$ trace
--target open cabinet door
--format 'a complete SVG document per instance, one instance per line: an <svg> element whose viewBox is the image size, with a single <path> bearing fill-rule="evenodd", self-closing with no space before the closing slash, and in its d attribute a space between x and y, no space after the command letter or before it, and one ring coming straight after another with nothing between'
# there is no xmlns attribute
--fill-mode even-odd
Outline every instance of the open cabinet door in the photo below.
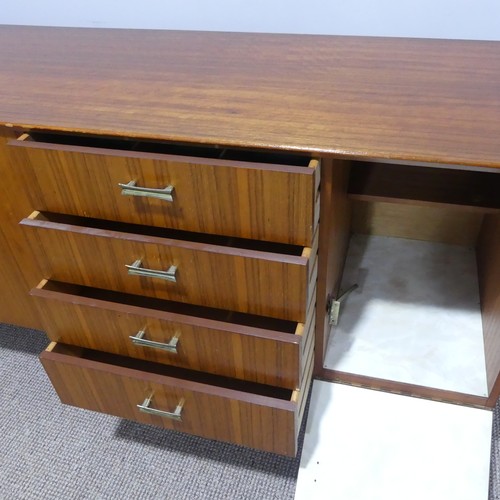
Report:
<svg viewBox="0 0 500 500"><path fill-rule="evenodd" d="M488 496L492 418L492 411L415 398L318 380L314 381L295 499L300 500L320 499L343 500L487 500Z"/></svg>

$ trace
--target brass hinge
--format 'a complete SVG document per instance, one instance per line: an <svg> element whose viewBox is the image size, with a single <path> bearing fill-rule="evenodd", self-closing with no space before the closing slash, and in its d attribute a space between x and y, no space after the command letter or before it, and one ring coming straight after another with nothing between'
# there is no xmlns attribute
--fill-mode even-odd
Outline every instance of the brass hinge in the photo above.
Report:
<svg viewBox="0 0 500 500"><path fill-rule="evenodd" d="M336 299L330 298L328 302L328 308L329 322L330 326L337 326L340 312L340 305L351 292L358 288L358 284L354 284L344 292Z"/></svg>

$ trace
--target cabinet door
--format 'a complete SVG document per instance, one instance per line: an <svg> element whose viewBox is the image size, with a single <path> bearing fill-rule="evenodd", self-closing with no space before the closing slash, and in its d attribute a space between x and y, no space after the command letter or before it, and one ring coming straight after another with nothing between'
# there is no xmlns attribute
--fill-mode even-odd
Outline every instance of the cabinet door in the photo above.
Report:
<svg viewBox="0 0 500 500"><path fill-rule="evenodd" d="M491 411L337 384L315 381L313 387L295 500L323 499L362 500L445 500L488 500L492 419Z"/></svg>

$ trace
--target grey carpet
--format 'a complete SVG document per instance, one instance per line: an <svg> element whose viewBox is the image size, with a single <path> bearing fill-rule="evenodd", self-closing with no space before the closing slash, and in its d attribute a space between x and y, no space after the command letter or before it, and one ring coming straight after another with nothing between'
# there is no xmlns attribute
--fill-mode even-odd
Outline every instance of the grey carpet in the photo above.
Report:
<svg viewBox="0 0 500 500"><path fill-rule="evenodd" d="M207 499L293 499L300 458L290 459L169 431L61 405L36 357L49 344L46 336L41 332L0 324L0 499L120 499L177 499L182 500ZM497 469L500 464L500 407L496 408L494 424L490 500L500 499L500 474Z"/></svg>

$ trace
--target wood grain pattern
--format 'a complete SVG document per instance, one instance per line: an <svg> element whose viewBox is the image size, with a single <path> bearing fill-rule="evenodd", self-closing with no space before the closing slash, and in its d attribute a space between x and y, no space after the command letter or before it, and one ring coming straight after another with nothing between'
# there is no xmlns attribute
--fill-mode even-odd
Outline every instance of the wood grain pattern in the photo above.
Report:
<svg viewBox="0 0 500 500"><path fill-rule="evenodd" d="M311 246L314 229L315 178L316 168L251 163L173 156L152 153L116 150L25 141L10 141L10 156L12 165L29 186L33 209L193 231ZM122 195L118 184L136 181L138 186L162 189L171 184L175 189L173 202L150 198Z"/></svg>
<svg viewBox="0 0 500 500"><path fill-rule="evenodd" d="M303 332L304 325L298 324L296 330L298 334L242 325L226 321L216 320L190 315L137 306L133 306L78 294L78 290L67 290L55 287L49 288L45 280L30 292L40 303L40 310L45 330L51 340L159 363L167 364L243 380L292 389L299 387L301 378L302 350L306 339L314 337ZM166 343L174 336L178 336L177 353L171 353L154 348L133 345L129 337L144 329L148 340Z"/></svg>
<svg viewBox="0 0 500 500"><path fill-rule="evenodd" d="M36 285L36 275L40 276L40 270L32 256L28 241L18 223L22 216L18 216L20 212L29 210L30 204L26 191L20 184L19 179L12 169L6 154L5 142L15 136L14 131L0 127L0 270L0 322L35 328L41 328L41 323L36 309L36 305L27 293L30 287Z"/></svg>
<svg viewBox="0 0 500 500"><path fill-rule="evenodd" d="M310 389L313 380L314 360L314 338L312 338L311 343L307 351L304 362L304 371L300 388L298 392L297 402L298 404L298 414L296 432L298 436L303 418L305 414L305 410Z"/></svg>
<svg viewBox="0 0 500 500"><path fill-rule="evenodd" d="M467 246L475 246L483 219L483 213L476 211L466 211L445 206L421 206L421 205L378 202L355 201L353 203L352 232L362 234L370 234L397 237Z"/></svg>
<svg viewBox="0 0 500 500"><path fill-rule="evenodd" d="M264 252L173 240L151 236L78 226L44 220L40 213L34 212L33 218L22 219L21 224L31 235L31 245L40 262L43 273L42 278L176 301L302 322L306 321L306 309L313 291L308 285L310 275L314 270L310 269L308 257L281 255ZM129 275L126 267L139 259L143 268L166 271L171 265L177 266L176 283L157 278Z"/></svg>
<svg viewBox="0 0 500 500"><path fill-rule="evenodd" d="M350 175L349 192L351 199L358 199L370 201L387 201L391 200L396 203L403 203L427 205L433 206L440 205L469 210L477 210L483 212L498 212L500 208L500 176L490 172L483 172L446 169L367 162L353 162Z"/></svg>
<svg viewBox="0 0 500 500"><path fill-rule="evenodd" d="M301 348L301 375L299 383L297 387L299 390L299 420L298 424L300 428L300 421L302 418L302 402L307 396L312 379L312 375L314 368L314 357L316 338L315 332L316 326L316 303L311 303L309 308L307 321L304 326L304 329Z"/></svg>
<svg viewBox="0 0 500 500"><path fill-rule="evenodd" d="M399 394L407 396L420 397L440 401L485 408L490 406L487 402L487 398L479 396L460 393L411 384L382 379L328 369L324 369L321 379L328 381L341 383Z"/></svg>
<svg viewBox="0 0 500 500"><path fill-rule="evenodd" d="M291 402L296 396L289 390L290 398L287 400L204 384L83 358L78 350L65 349L62 354L56 345L53 350L42 353L41 361L62 402L70 405L110 414L144 423L150 424L285 455L292 456L296 455L296 439L297 403ZM152 394L155 408L172 412L180 400L184 400L181 422L142 413L135 406Z"/></svg>
<svg viewBox="0 0 500 500"><path fill-rule="evenodd" d="M0 61L0 123L9 123L29 128L44 128L234 146L307 151L323 155L391 159L500 168L500 73L499 42L322 36L51 28L4 26L0 30L0 45L3 49Z"/></svg>
<svg viewBox="0 0 500 500"><path fill-rule="evenodd" d="M114 185L124 179L112 177L117 169L139 177L148 185L170 183L164 176L166 158L127 153L100 155L94 152L29 144L7 150L0 143L0 168L2 173L0 219L0 258L5 256L10 270L3 272L1 317L35 325L37 320L29 315L30 302L20 294L49 274L39 269L44 257L33 258L26 236L14 225L33 210L50 210L127 221L134 210L137 223L181 228L182 217L191 217L199 230L256 238L310 246L318 215L320 219L315 374L335 377L323 369L323 354L329 329L326 314L328 296L337 293L349 232L348 165L345 159L397 161L400 180L414 170L409 164L459 165L471 170L500 169L500 73L499 42L478 42L340 37L9 27L0 27L0 123L26 130L45 130L148 139L226 147L289 151L325 158L321 180L321 198L315 197L318 177L305 189L292 187L297 180L292 170L240 168L220 162L189 161L177 170L191 168L186 190L175 187L182 196L188 192L190 201L178 215L166 219L164 208L119 196L123 209L108 199L110 191L102 186L85 190L97 178ZM498 225L487 216L478 248L490 390L487 405L492 406L500 392L497 332L498 328ZM283 422L272 412L271 420L261 421L261 414L240 406L239 395L230 406L213 406L222 415L230 414L236 426L223 430L210 420L210 435L224 437L235 431L235 442L267 440L271 448L292 450L291 438L296 421L289 412ZM73 358L58 365L72 367L54 376L66 398L77 402L92 398L94 379L88 380L84 366L95 361ZM434 240L450 233L447 220L457 220L455 214L439 219L441 227L435 227L435 210L419 218L418 235L428 223ZM450 232L475 242L483 215L470 214ZM484 399L417 388L415 394L485 406ZM198 207L220 195L226 208L222 213L213 206L190 213L193 199ZM400 228L413 208L400 204L390 207ZM110 399L119 408L118 394L130 386L110 379ZM384 381L367 380L371 385L403 392ZM351 383L368 382L350 374L345 380ZM311 353L311 338L302 345L303 353ZM295 393L294 405L303 405L303 395ZM379 218L386 234L389 226L385 217ZM113 376L123 376L123 368L114 367ZM101 407L109 402L101 398L92 405ZM209 403L203 403L203 415L210 414ZM266 213L254 209L264 202ZM233 210L237 196L242 208ZM283 216L270 223L281 209ZM79 248L71 248L71 254L78 255ZM104 250L93 248L89 256ZM152 380L142 372L138 378ZM5 127L3 137L12 135ZM313 208L321 203L321 213ZM407 238L417 233L405 231ZM302 370L308 370L304 357ZM285 409L281 400L276 407Z"/></svg>
<svg viewBox="0 0 500 500"><path fill-rule="evenodd" d="M500 394L500 216L489 215L485 218L476 249L477 255L478 271L484 338L487 379L490 396L487 403L493 408Z"/></svg>
<svg viewBox="0 0 500 500"><path fill-rule="evenodd" d="M329 320L327 310L330 299L337 296L339 289L350 235L351 205L347 195L349 176L350 162L340 161L324 160L321 177L321 210L319 231L318 272L316 314L316 340L314 370L315 375L320 377L323 372L323 362L330 331Z"/></svg>

